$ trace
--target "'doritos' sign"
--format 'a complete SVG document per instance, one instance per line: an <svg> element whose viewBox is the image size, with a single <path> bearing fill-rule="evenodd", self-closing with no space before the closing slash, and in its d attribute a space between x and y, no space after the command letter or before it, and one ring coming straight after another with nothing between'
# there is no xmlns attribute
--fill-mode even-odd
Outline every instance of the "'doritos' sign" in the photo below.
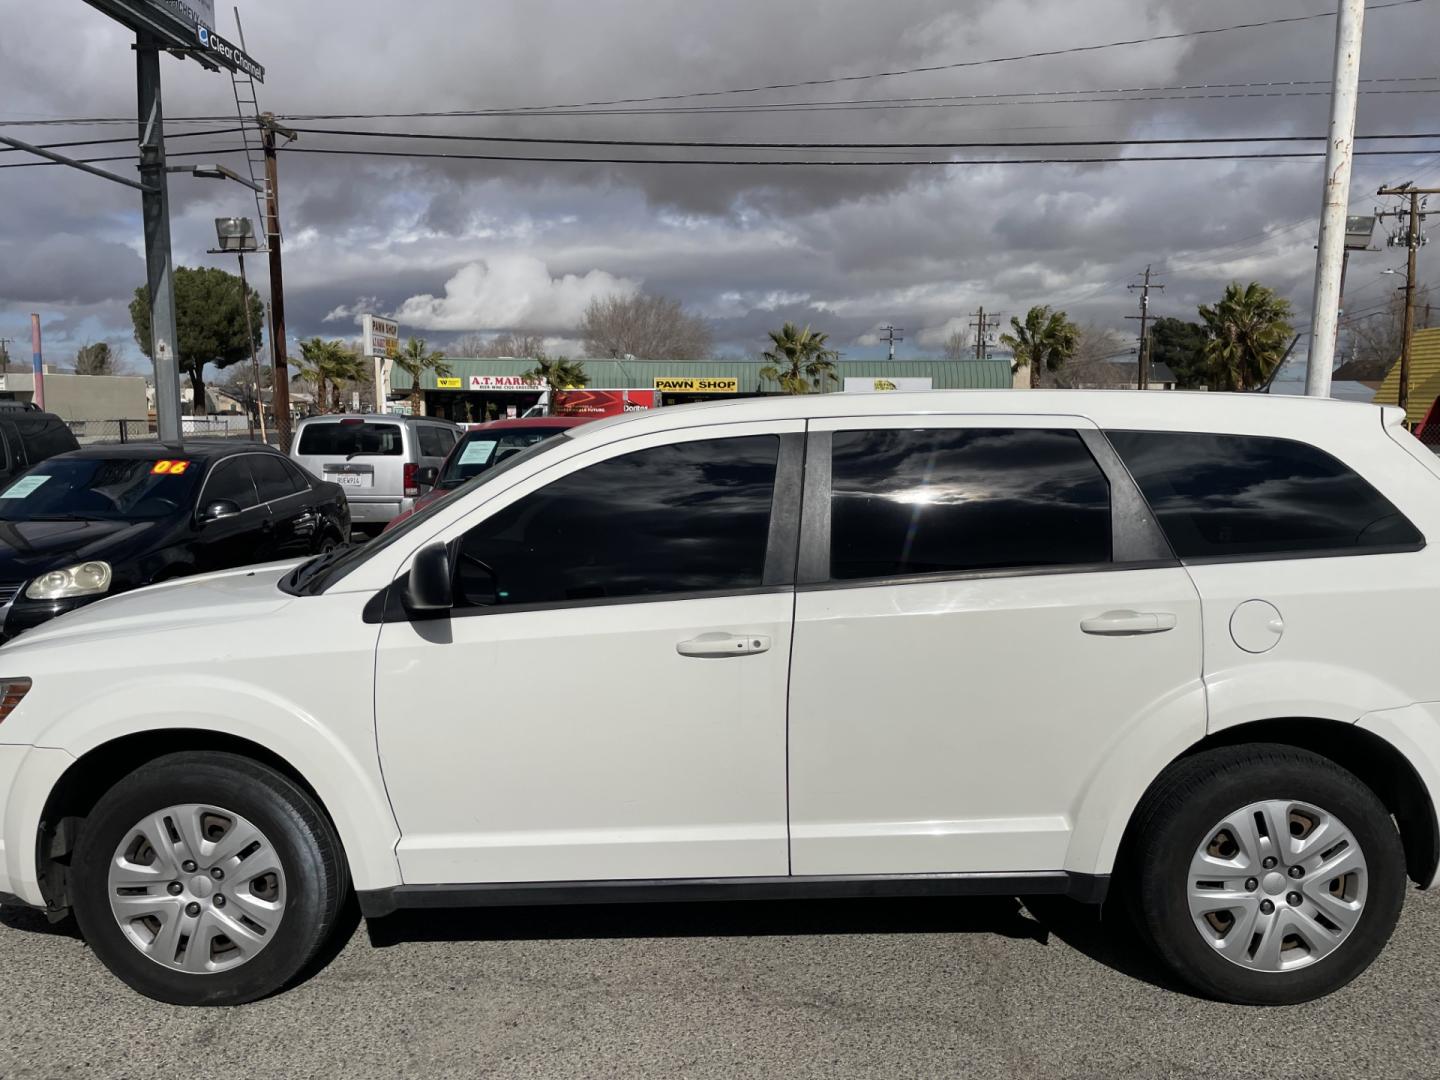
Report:
<svg viewBox="0 0 1440 1080"><path fill-rule="evenodd" d="M732 378L655 378L654 389L659 392L701 394L733 394L739 392L739 379Z"/></svg>

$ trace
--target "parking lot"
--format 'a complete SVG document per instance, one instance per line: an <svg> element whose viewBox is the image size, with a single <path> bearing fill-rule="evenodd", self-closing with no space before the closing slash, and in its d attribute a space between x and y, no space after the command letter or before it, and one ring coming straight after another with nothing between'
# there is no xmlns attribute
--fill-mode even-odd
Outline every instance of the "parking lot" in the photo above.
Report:
<svg viewBox="0 0 1440 1080"><path fill-rule="evenodd" d="M1209 1003L1166 987L1149 966L1066 902L1037 903L1038 918L1011 901L917 901L622 907L405 914L358 927L339 955L300 987L256 1005L224 1010L180 1010L140 998L106 973L71 932L27 911L5 909L0 925L0 1075L5 1078L207 1076L245 1077L380 1076L877 1076L1229 1078L1434 1077L1440 1040L1434 1017L1440 1004L1440 896L1411 892L1396 937L1368 974L1331 998L1295 1008L1258 1010Z"/></svg>

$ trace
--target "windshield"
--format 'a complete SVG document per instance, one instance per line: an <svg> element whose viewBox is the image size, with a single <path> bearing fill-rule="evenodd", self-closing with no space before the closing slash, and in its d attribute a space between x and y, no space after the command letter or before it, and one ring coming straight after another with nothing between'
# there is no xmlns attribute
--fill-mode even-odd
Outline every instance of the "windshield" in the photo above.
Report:
<svg viewBox="0 0 1440 1080"><path fill-rule="evenodd" d="M454 499L447 497L436 501L416 511L401 523L364 546L340 549L327 556L320 556L300 566L285 579L281 586L285 591L297 594L318 594L339 581L371 557L402 540L440 511L450 509ZM560 439L547 439L509 456L461 486L454 498L458 498L493 481L526 461L561 443Z"/></svg>
<svg viewBox="0 0 1440 1080"><path fill-rule="evenodd" d="M392 423L341 420L308 424L302 431L297 452L301 456L397 456L403 453L403 440L400 426Z"/></svg>
<svg viewBox="0 0 1440 1080"><path fill-rule="evenodd" d="M504 431L474 431L464 438L449 458L437 486L448 489L456 488L524 449L562 434L565 429L541 429L519 429Z"/></svg>
<svg viewBox="0 0 1440 1080"><path fill-rule="evenodd" d="M153 520L167 517L191 505L202 467L186 459L152 460L125 458L70 458L45 461L0 491L0 521L78 520Z"/></svg>

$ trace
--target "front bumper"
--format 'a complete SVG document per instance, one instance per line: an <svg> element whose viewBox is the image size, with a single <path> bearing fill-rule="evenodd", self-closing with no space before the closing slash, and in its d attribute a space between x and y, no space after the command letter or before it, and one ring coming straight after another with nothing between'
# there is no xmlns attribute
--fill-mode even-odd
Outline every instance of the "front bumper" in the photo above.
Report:
<svg viewBox="0 0 1440 1080"><path fill-rule="evenodd" d="M45 908L45 899L40 888L37 872L36 845L45 804L56 784L75 759L63 750L19 745L0 745L0 893L29 906Z"/></svg>

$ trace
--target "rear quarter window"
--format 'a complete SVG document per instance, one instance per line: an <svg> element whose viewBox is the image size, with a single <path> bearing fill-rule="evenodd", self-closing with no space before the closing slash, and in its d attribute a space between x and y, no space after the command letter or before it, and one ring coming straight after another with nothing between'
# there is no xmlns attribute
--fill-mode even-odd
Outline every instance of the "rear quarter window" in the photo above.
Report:
<svg viewBox="0 0 1440 1080"><path fill-rule="evenodd" d="M1357 554L1409 550L1424 546L1424 537L1399 509L1356 472L1325 451L1302 442L1280 438L1176 432L1111 431L1107 436L1135 479L1178 557L1193 560Z"/></svg>

